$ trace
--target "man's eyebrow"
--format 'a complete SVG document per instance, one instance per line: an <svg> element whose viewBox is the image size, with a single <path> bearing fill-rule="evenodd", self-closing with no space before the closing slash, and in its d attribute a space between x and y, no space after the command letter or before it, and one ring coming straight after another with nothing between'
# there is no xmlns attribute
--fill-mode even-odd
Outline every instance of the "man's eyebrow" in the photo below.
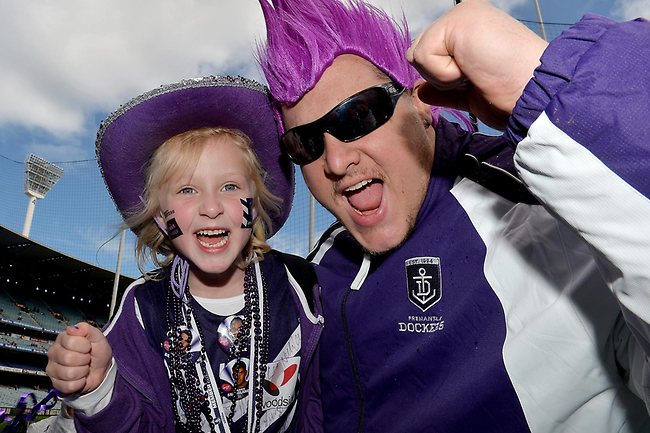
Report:
<svg viewBox="0 0 650 433"><path fill-rule="evenodd" d="M382 79L391 79L387 74L378 68L374 67L376 77Z"/></svg>

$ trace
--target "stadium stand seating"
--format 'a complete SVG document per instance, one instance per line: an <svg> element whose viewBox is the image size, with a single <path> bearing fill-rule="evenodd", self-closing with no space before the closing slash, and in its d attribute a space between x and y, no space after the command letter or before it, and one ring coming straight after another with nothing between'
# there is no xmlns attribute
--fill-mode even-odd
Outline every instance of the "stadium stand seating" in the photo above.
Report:
<svg viewBox="0 0 650 433"><path fill-rule="evenodd" d="M4 386L0 385L0 407L14 407L19 399L23 394L33 392L39 402L47 395L49 390L39 390L27 387L18 387Z"/></svg>
<svg viewBox="0 0 650 433"><path fill-rule="evenodd" d="M108 309L114 282L113 273L59 253L0 226L0 410L12 411L23 394L32 392L40 402L48 393L52 385L44 370L47 363L47 352L57 335L69 325L85 321L101 328L108 320ZM121 276L119 295L133 279ZM60 403L45 414L52 415L59 412ZM0 432L4 427L0 421ZM33 405L30 398L28 406Z"/></svg>

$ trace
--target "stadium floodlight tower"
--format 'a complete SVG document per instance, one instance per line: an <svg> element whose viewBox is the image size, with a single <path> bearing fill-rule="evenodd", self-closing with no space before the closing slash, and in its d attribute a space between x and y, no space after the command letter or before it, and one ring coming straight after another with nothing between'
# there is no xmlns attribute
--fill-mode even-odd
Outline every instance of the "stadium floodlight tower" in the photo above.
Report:
<svg viewBox="0 0 650 433"><path fill-rule="evenodd" d="M25 193L29 198L25 220L22 233L23 237L29 237L33 215L37 199L43 199L48 192L53 188L63 174L63 169L33 154L29 154L25 160Z"/></svg>

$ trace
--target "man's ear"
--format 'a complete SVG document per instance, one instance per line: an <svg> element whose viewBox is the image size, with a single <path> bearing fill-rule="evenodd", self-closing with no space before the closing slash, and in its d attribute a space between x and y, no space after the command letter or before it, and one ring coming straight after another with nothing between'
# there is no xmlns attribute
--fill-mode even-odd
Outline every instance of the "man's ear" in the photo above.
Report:
<svg viewBox="0 0 650 433"><path fill-rule="evenodd" d="M431 109L431 105L424 102L422 100L419 96L419 92L422 85L427 82L423 79L418 79L415 83L413 87L411 95L413 103L424 126L426 128L430 127L433 123L433 117Z"/></svg>

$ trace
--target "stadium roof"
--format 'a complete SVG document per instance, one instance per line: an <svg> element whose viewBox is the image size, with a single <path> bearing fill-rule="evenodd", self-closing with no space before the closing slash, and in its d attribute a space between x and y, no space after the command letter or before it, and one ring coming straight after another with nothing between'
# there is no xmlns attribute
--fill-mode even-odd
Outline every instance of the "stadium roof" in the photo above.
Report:
<svg viewBox="0 0 650 433"><path fill-rule="evenodd" d="M67 294L92 297L99 303L110 303L115 276L114 272L88 263L57 251L23 236L5 227L0 224L0 266L1 276L12 274L16 281L21 281L21 287L30 283L45 287L50 286L55 287ZM127 276L120 276L119 287L119 293L123 293L124 290L134 279Z"/></svg>

